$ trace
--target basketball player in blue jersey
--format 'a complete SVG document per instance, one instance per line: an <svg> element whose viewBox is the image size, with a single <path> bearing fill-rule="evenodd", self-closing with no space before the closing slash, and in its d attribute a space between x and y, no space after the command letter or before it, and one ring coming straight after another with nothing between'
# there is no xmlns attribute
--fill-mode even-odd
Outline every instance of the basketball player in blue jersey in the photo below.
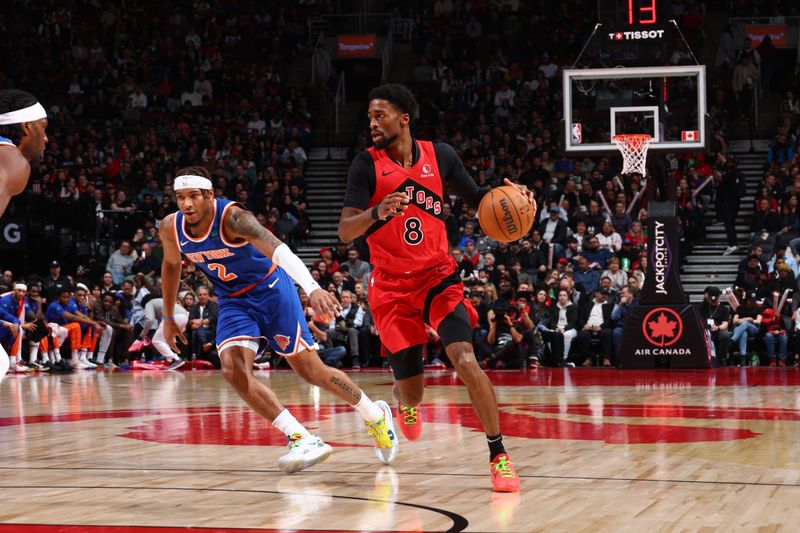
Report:
<svg viewBox="0 0 800 533"><path fill-rule="evenodd" d="M47 115L45 110L33 95L19 90L2 90L0 94L0 217L3 214L12 196L19 194L25 189L31 172L30 162L41 158L48 140L46 135ZM9 357L0 345L0 382L9 368Z"/></svg>
<svg viewBox="0 0 800 533"><path fill-rule="evenodd" d="M254 359L268 347L286 358L292 368L309 383L329 391L351 404L363 417L375 442L376 455L383 464L390 464L397 453L397 441L388 404L383 401L373 402L340 370L324 365L316 351L317 347L308 329L293 280L306 292L315 311L331 316L340 308L337 300L314 281L304 264L289 248L258 222L254 215L239 204L223 199L215 199L209 174L203 167L189 167L178 172L173 184L179 211L164 218L160 227L164 250L162 273L164 336L171 349L178 351L175 338L188 343L167 311L173 309L178 290L182 255L196 264L207 275L219 297L219 314L216 339L224 377L248 404L289 438L289 452L278 460L278 466L286 473L296 472L322 461L330 455L332 448L307 430L279 401L273 392L252 374Z"/></svg>

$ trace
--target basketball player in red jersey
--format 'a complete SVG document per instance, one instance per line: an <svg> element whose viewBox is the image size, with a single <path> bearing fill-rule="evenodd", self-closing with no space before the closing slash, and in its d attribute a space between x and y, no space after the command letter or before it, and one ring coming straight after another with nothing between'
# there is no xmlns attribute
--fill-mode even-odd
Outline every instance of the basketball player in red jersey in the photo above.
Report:
<svg viewBox="0 0 800 533"><path fill-rule="evenodd" d="M463 283L456 273L456 265L449 253L443 210L445 190L457 194L471 205L477 206L487 189L481 190L469 175L452 147L411 138L410 123L417 116L418 104L409 89L401 85L387 84L374 89L369 96L368 116L374 147L354 158L348 173L348 185L339 224L339 237L347 243L365 234L374 270L370 279L368 294L373 316L395 378L394 392L399 402L398 420L405 437L415 441L421 434L420 404L423 396L423 374L422 347L426 340L425 323L429 324L440 336L448 356L465 385L486 433L490 452L491 471L494 490L500 492L519 492L519 479L505 451L500 430L497 404L492 384L477 364L472 344L472 329L477 320L477 313L463 295ZM535 213L534 197L525 187L507 182L528 195Z"/></svg>
<svg viewBox="0 0 800 533"><path fill-rule="evenodd" d="M31 171L30 162L41 158L48 140L45 131L47 124L47 115L45 110L33 95L23 91L12 89L0 91L0 216L2 216L12 197L22 192L26 187ZM0 381L9 369L9 357L0 345Z"/></svg>

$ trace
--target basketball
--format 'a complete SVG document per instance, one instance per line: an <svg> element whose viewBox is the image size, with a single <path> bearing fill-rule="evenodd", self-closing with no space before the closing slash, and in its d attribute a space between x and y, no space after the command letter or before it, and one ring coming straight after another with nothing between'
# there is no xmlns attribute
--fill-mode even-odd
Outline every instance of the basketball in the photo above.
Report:
<svg viewBox="0 0 800 533"><path fill-rule="evenodd" d="M481 227L485 233L495 240L501 242L509 242L518 240L529 231L535 218L536 208L530 204L527 197L517 189L511 186L502 186L490 190L482 199L478 208L478 217Z"/></svg>

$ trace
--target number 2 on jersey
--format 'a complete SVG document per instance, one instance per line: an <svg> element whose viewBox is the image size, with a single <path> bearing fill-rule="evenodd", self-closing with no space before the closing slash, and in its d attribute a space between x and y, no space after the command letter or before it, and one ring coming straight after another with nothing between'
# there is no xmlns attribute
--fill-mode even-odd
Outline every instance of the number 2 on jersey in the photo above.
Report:
<svg viewBox="0 0 800 533"><path fill-rule="evenodd" d="M212 271L216 272L217 276L223 281L227 282L237 278L238 276L234 273L228 273L224 265L219 263L208 263L208 269Z"/></svg>
<svg viewBox="0 0 800 533"><path fill-rule="evenodd" d="M406 243L410 245L417 245L422 241L424 236L422 230L421 220L415 217L412 217L405 220L405 230L403 237Z"/></svg>

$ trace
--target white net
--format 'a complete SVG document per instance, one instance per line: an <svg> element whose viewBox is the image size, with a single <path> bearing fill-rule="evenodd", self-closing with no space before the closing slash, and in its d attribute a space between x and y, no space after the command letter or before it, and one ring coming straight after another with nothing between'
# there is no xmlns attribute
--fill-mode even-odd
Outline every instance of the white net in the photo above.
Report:
<svg viewBox="0 0 800 533"><path fill-rule="evenodd" d="M646 134L625 134L613 136L613 139L621 153L623 158L623 165L622 174L638 173L644 177L646 170L646 158L649 145L652 137Z"/></svg>

